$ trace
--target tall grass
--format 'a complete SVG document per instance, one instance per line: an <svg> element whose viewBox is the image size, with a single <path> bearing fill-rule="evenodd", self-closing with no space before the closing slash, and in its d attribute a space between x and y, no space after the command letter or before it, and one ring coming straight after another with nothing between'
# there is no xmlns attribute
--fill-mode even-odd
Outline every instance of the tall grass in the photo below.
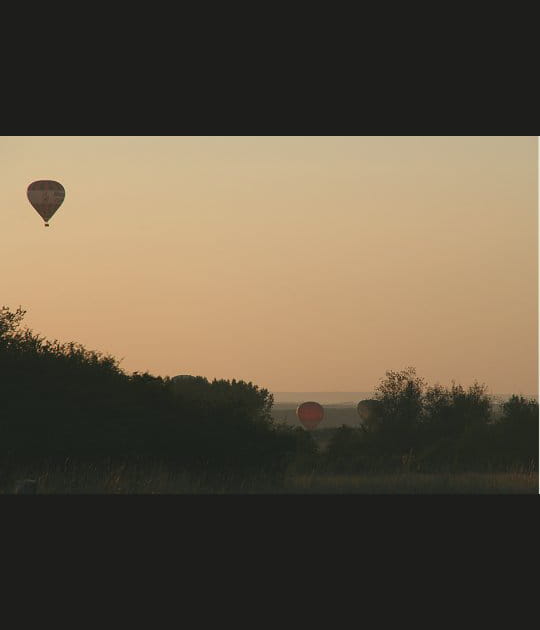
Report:
<svg viewBox="0 0 540 630"><path fill-rule="evenodd" d="M375 473L350 475L326 474L297 475L287 480L286 490L290 493L315 494L538 494L538 474L523 472L489 473L418 473L405 471L398 473L377 474Z"/></svg>
<svg viewBox="0 0 540 630"><path fill-rule="evenodd" d="M172 494L176 495L191 494L412 494L539 494L538 472L515 469L506 472L422 473L404 470L390 473L371 472L350 474L339 474L314 470L304 473L291 471L282 477L258 476L245 476L226 474L209 475L202 473L188 473L162 462L73 462L66 460L63 464L43 462L30 465L16 464L0 467L0 494L13 494L17 479L33 478L37 483L37 494L51 495L64 494L120 494L139 495Z"/></svg>

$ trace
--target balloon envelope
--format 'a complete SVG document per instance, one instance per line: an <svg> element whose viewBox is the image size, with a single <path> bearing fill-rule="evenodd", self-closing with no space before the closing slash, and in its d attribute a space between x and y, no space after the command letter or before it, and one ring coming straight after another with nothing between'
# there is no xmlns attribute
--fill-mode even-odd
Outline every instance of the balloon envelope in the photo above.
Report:
<svg viewBox="0 0 540 630"><path fill-rule="evenodd" d="M367 400L363 400L358 403L357 407L357 411L361 419L364 419L370 416L376 408L378 401L369 399Z"/></svg>
<svg viewBox="0 0 540 630"><path fill-rule="evenodd" d="M29 185L27 191L27 197L31 204L43 219L47 225L49 221L63 202L65 197L65 189L60 183L52 180L38 180Z"/></svg>
<svg viewBox="0 0 540 630"><path fill-rule="evenodd" d="M357 411L360 418L363 424L368 427L373 428L376 426L377 420L377 412L380 411L380 401L373 399L367 399L359 402L357 406Z"/></svg>
<svg viewBox="0 0 540 630"><path fill-rule="evenodd" d="M319 403L310 401L300 404L296 411L298 419L299 419L306 429L312 430L316 428L322 420L324 416L324 409Z"/></svg>

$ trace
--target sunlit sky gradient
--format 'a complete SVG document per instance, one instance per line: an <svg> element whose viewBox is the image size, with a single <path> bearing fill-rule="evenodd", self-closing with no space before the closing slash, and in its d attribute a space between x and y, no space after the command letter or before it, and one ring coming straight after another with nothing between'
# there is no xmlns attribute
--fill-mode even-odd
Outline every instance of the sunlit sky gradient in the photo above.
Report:
<svg viewBox="0 0 540 630"><path fill-rule="evenodd" d="M536 137L224 137L0 137L1 182L3 197L0 237L0 304L27 309L26 324L48 338L79 342L92 349L115 355L127 371L149 371L156 375L197 374L209 377L245 379L274 391L371 391L387 370L412 366L431 383L485 381L491 393L538 393L538 231L537 214L538 142ZM36 179L54 179L64 184L67 198L47 227L25 198L28 184Z"/></svg>

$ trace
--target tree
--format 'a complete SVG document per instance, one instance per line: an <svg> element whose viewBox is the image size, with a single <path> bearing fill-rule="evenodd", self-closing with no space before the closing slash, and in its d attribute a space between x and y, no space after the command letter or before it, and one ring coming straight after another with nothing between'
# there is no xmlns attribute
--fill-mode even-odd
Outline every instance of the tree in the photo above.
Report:
<svg viewBox="0 0 540 630"><path fill-rule="evenodd" d="M487 387L476 382L466 390L462 386L452 382L451 388L446 388L438 384L427 389L424 396L424 411L422 421L423 427L429 439L438 438L455 438L461 436L465 430L488 425L492 417L491 410L491 402L487 393Z"/></svg>
<svg viewBox="0 0 540 630"><path fill-rule="evenodd" d="M378 431L379 441L393 452L398 453L405 453L415 446L415 440L418 426L421 418L423 405L423 393L425 386L424 380L416 375L416 370L412 366L400 371L387 371L386 375L375 389L375 398L379 403L378 417L380 422L380 426Z"/></svg>
<svg viewBox="0 0 540 630"><path fill-rule="evenodd" d="M499 435L505 447L512 455L513 460L527 466L531 465L538 470L539 408L538 402L534 399L527 399L521 396L513 395L502 406L502 415L498 422Z"/></svg>
<svg viewBox="0 0 540 630"><path fill-rule="evenodd" d="M49 341L21 326L25 313L21 308L14 312L5 306L0 311L0 454L21 457L149 457L173 462L186 469L246 472L263 469L272 472L284 467L298 440L274 425L270 414L273 402L272 394L267 390L243 381L208 380L200 377L173 384L171 379L136 372L130 375L121 370L116 358L88 350L79 344Z"/></svg>

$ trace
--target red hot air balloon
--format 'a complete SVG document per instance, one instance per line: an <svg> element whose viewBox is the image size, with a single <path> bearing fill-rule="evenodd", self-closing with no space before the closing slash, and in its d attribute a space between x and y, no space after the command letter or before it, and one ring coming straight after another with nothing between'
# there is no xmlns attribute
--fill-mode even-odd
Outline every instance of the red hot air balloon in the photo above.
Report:
<svg viewBox="0 0 540 630"><path fill-rule="evenodd" d="M40 180L32 183L28 186L27 193L28 200L45 222L45 227L49 226L49 221L58 209L64 200L65 196L65 189L60 183L50 180Z"/></svg>
<svg viewBox="0 0 540 630"><path fill-rule="evenodd" d="M299 419L306 429L311 430L315 429L323 419L324 415L324 408L317 402L308 401L299 405L296 411L298 419Z"/></svg>

